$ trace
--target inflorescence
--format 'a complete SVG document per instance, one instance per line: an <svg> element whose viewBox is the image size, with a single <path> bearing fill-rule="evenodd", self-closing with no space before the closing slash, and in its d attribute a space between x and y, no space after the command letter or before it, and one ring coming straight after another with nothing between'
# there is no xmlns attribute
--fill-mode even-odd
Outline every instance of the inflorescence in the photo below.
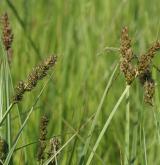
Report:
<svg viewBox="0 0 160 165"><path fill-rule="evenodd" d="M137 66L133 65L133 59L135 59L135 57L131 47L131 39L129 38L128 29L129 28L125 27L122 29L121 38L121 48L120 46L121 55L120 68L124 75L127 83L129 86L137 77L141 80L140 81L144 88L144 101L149 104L152 105L155 88L155 83L153 79L152 78L152 72L151 74L152 67L151 69L152 60L154 57L156 53L156 52L160 50L160 41L156 41L148 50L145 54L141 55L138 59L138 63Z"/></svg>
<svg viewBox="0 0 160 165"><path fill-rule="evenodd" d="M36 85L37 85L38 81L42 79L46 76L49 69L54 66L57 60L57 57L55 56L51 56L48 58L43 62L39 65L33 69L33 70L28 76L26 81L20 81L16 88L15 93L15 95L13 97L13 102L14 104L17 103L22 100L23 96L25 92L33 90Z"/></svg>
<svg viewBox="0 0 160 165"><path fill-rule="evenodd" d="M10 26L8 15L6 12L2 17L2 27L3 25L2 30L2 39L4 47L7 53L8 62L11 63L12 58L13 54L12 45L13 39L13 35L12 30Z"/></svg>
<svg viewBox="0 0 160 165"><path fill-rule="evenodd" d="M37 158L38 156L38 161L42 161L42 163L45 158L46 141L47 129L48 122L48 118L46 116L42 116L40 123L40 133L39 142L38 151Z"/></svg>

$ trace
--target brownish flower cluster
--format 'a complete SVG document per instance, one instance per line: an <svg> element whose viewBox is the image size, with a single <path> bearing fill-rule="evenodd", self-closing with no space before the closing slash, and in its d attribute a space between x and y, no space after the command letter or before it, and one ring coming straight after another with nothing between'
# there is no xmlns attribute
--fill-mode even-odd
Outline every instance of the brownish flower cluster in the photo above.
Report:
<svg viewBox="0 0 160 165"><path fill-rule="evenodd" d="M160 50L160 43L159 41L155 41L157 42L153 43L152 47L144 54L140 56L139 61L138 70L138 74L140 75L146 72L146 70L150 67L152 59L153 59L156 53L156 52Z"/></svg>
<svg viewBox="0 0 160 165"><path fill-rule="evenodd" d="M0 160L3 161L6 159L8 151L8 145L6 141L0 137ZM2 164L0 161L0 165Z"/></svg>
<svg viewBox="0 0 160 165"><path fill-rule="evenodd" d="M51 139L50 142L50 149L48 154L48 158L50 158L53 154L54 156L59 149L60 147L60 140L57 138L55 137ZM52 160L49 164L50 165L55 165L57 160L56 161L57 157L57 156L54 157L56 158Z"/></svg>
<svg viewBox="0 0 160 165"><path fill-rule="evenodd" d="M47 117L46 116L42 116L40 123L40 133L38 147L37 157L39 162L42 164L45 160L46 159L47 159L54 155L59 150L60 146L60 140L58 138L54 137L51 139L49 144L47 146L47 129L48 121L49 121ZM57 162L57 156L54 157L56 158L52 160L49 164L50 165L55 165ZM46 151L47 150L49 151Z"/></svg>
<svg viewBox="0 0 160 165"><path fill-rule="evenodd" d="M38 156L38 161L42 161L42 163L45 158L46 141L47 129L48 122L48 118L45 116L44 115L41 119L40 124L40 133L39 142L38 151L37 158Z"/></svg>
<svg viewBox="0 0 160 165"><path fill-rule="evenodd" d="M140 77L139 78L141 82L144 87L144 101L152 105L153 95L154 97L155 85L153 78L152 80L151 66L152 60L154 57L157 51L160 50L160 42L158 41L156 41L146 53L142 55L138 58L138 65L135 67L132 63L132 61L134 58L133 52L131 48L131 40L129 39L128 30L125 26L122 31L121 38L121 48L120 46L121 54L122 58L121 56L120 68L124 75L126 79L127 84L129 85L133 82L136 77Z"/></svg>
<svg viewBox="0 0 160 165"><path fill-rule="evenodd" d="M128 32L128 28L126 27L124 28L123 28L121 36L121 45L120 49L122 57L120 64L120 68L122 72L123 72L126 79L127 84L130 85L135 78L136 74L136 71L133 65L132 64L132 59L134 58L132 49L131 48L131 40L129 38Z"/></svg>
<svg viewBox="0 0 160 165"><path fill-rule="evenodd" d="M47 74L48 70L52 67L53 67L57 60L57 57L55 56L51 56L48 58L34 69L33 70L28 76L28 77L26 81L20 81L16 88L15 94L13 98L13 103L17 103L22 100L23 96L26 91L30 91L37 85L38 81L44 78Z"/></svg>
<svg viewBox="0 0 160 165"><path fill-rule="evenodd" d="M12 46L13 39L13 35L12 30L10 26L8 15L6 12L2 17L2 26L3 24L2 32L3 30L2 38L3 44L7 53L9 63L11 62L13 53Z"/></svg>

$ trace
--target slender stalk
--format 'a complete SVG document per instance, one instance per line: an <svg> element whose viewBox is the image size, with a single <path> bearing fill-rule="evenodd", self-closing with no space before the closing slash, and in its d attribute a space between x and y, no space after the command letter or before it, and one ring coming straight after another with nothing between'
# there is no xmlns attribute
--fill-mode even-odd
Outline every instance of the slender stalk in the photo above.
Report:
<svg viewBox="0 0 160 165"><path fill-rule="evenodd" d="M125 150L124 161L124 165L128 165L129 163L129 134L130 120L130 109L129 94L129 89L126 94L126 117L125 132Z"/></svg>
<svg viewBox="0 0 160 165"><path fill-rule="evenodd" d="M146 146L145 133L144 127L142 130L143 130L143 139L144 153L145 165L148 165L147 161L147 157Z"/></svg>
<svg viewBox="0 0 160 165"><path fill-rule="evenodd" d="M102 108L104 101L109 90L113 80L113 78L119 65L117 64L115 67L115 69L113 71L112 75L111 75L109 80L107 84L101 99L96 112L94 119L92 123L91 128L89 131L88 136L89 134L89 137L86 141L86 143L83 150L82 155L80 159L80 160L79 164L83 164L84 162L84 158L87 153L89 146L92 135L95 128L96 122L97 124L98 117Z"/></svg>
<svg viewBox="0 0 160 165"><path fill-rule="evenodd" d="M2 125L8 114L10 112L14 105L14 103L11 103L8 107L3 116L1 120L0 121L0 127Z"/></svg>
<svg viewBox="0 0 160 165"><path fill-rule="evenodd" d="M110 123L115 113L118 109L118 108L124 97L128 91L130 87L128 84L125 89L121 95L119 99L114 107L107 120L106 121L106 122L100 133L96 142L93 148L93 150L90 155L87 161L86 165L89 165L91 162L95 152L96 152L96 148L97 149L100 142Z"/></svg>

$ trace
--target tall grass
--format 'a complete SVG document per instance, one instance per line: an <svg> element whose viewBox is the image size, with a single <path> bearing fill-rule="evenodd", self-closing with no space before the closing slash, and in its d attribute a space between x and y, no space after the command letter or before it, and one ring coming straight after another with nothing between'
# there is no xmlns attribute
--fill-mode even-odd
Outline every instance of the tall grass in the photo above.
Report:
<svg viewBox="0 0 160 165"><path fill-rule="evenodd" d="M159 107L159 72L154 68L153 75L156 85L153 108L143 103L143 88L137 80L131 84L128 95L127 90L123 93L126 83L124 77L121 73L117 77L118 71L114 71L115 64L120 58L120 53L119 49L120 41L120 33L123 26L127 25L130 30L130 34L135 52L138 57L145 52L146 48L158 38L159 25L159 16L160 4L159 0L155 0L154 3L148 0L144 1L140 1L136 0L132 1L126 0L122 1L96 0L92 1L82 0L67 0L47 1L41 0L37 1L30 0L0 1L0 15L7 11L10 19L10 23L14 34L14 41L12 47L14 51L11 66L8 66L4 49L1 42L0 55L0 135L9 143L9 150L5 164L13 163L14 164L37 164L37 156L39 133L39 119L45 113L49 118L47 138L47 146L51 145L49 140L56 136L61 140L61 145L57 152L50 157L46 158L43 164L48 164L57 157L57 164L125 164L160 164L160 159L158 155L160 151L160 133L159 122L160 118ZM26 94L22 101L17 105L12 108L11 99L14 94L12 86L16 87L17 81L24 80L30 71L38 62L52 52L55 52L58 56L58 62L52 78L49 76L43 81L31 92ZM159 53L152 62L159 67ZM123 94L122 98L127 101L117 102L119 98Z"/></svg>

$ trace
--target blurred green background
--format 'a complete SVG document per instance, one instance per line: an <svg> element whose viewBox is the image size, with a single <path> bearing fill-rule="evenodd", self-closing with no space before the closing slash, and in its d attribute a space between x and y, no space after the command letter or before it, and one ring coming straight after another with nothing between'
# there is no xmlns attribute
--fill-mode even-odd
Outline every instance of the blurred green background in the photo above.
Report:
<svg viewBox="0 0 160 165"><path fill-rule="evenodd" d="M12 29L14 34L14 39L13 46L14 54L11 66L11 72L14 86L21 80L26 79L27 75L36 64L40 63L41 60L54 53L58 56L57 64L54 70L54 76L37 105L24 131L24 138L25 144L32 142L37 141L39 136L39 127L40 117L45 114L49 115L48 138L57 135L63 144L74 132L63 123L64 118L72 127L76 129L82 124L96 111L109 78L113 71L115 64L120 60L120 54L116 51L107 51L107 47L119 48L120 44L120 36L122 27L128 26L132 40L134 50L137 55L144 53L151 43L155 41L159 36L160 18L160 1L156 0L152 1L148 0L22 0L10 1L0 0L0 14L8 12ZM159 99L158 90L159 84L157 81L156 106L152 108L143 104L143 99L142 88L136 81L130 91L131 98L130 121L130 155L129 160L130 164L146 164L143 145L142 127L145 130L147 158L148 165L152 164L156 165L160 164L160 160L159 155L160 151L159 140L159 119ZM97 153L101 158L105 164L114 165L123 164L124 151L125 145L124 141L125 127L125 100L113 119L98 148ZM91 142L92 148L108 116L125 87L125 80L121 73L114 82L104 102ZM84 144L76 138L59 154L59 163L64 165L71 164L75 165L79 163ZM44 84L44 79L33 92L27 94L19 105L22 118L25 118L28 109ZM36 160L37 144L26 147L28 164L36 164ZM19 127L19 123L17 117L16 107L12 115L12 131L14 139ZM16 151L14 157L15 164L25 164L23 150ZM87 139L91 122L79 134L85 139ZM92 165L99 164L103 164L95 156ZM159 73L154 70L154 77L158 82ZM158 56L155 61L155 64L160 65ZM23 145L20 141L17 147Z"/></svg>

